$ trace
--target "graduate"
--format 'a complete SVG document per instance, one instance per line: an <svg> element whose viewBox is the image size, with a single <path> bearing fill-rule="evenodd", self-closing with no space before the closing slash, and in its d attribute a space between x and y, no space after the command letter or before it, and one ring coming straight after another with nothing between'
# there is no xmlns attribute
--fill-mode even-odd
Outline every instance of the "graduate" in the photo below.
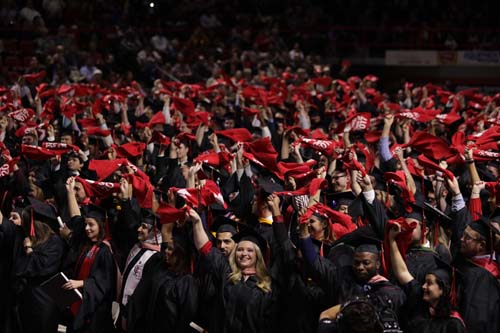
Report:
<svg viewBox="0 0 500 333"><path fill-rule="evenodd" d="M404 293L399 287L391 283L379 273L381 266L381 257L380 253L381 241L375 238L372 231L368 228L358 229L346 236L356 239L356 245L352 259L352 264L348 266L336 263L319 256L315 250L310 236L306 228L302 227L299 235L301 249L308 266L311 270L314 277L320 281L320 285L327 293L331 300L332 304L341 304L357 297L370 297L375 306L381 309L388 308L398 314L406 300Z"/></svg>
<svg viewBox="0 0 500 333"><path fill-rule="evenodd" d="M106 232L107 214L99 206L90 205L84 218L81 214L75 196L70 194L75 182L74 177L69 177L66 183L68 191L68 206L73 225L83 224L86 238L83 242L77 242L82 238L73 236L70 241L72 249L77 249L78 255L73 268L66 273L70 280L62 287L67 290L79 289L83 295L83 299L72 304L70 308L71 320L68 326L68 332L108 332L114 329L111 310L116 291L117 268L110 245L106 238Z"/></svg>
<svg viewBox="0 0 500 333"><path fill-rule="evenodd" d="M202 260L206 260L211 269L211 273L217 286L217 295L221 299L224 322L222 332L234 332L238 333L245 332L276 332L276 304L277 292L276 286L268 272L264 261L264 257L267 246L266 241L257 233L250 229L243 231L232 237L237 244L229 258L229 262L219 250L213 247L205 231L200 216L191 208L186 216L187 220L192 222L193 230L194 244L202 256Z"/></svg>
<svg viewBox="0 0 500 333"><path fill-rule="evenodd" d="M16 306L11 305L12 309L15 309L16 327L23 332L53 332L57 330L60 314L59 310L51 298L40 289L39 285L59 271L59 267L62 259L64 247L62 240L52 231L48 224L41 222L45 217L39 212L44 209L38 204L29 206L22 211L16 210L21 216L21 226L16 226L13 221L3 221L0 234L5 237L5 241L9 240L12 247L7 253L13 254L12 261L13 267L11 267L13 280L8 283L13 294L5 293L5 304L9 305L9 296L15 297ZM13 317L8 317L2 325L7 325ZM5 315L9 316L10 311L5 308Z"/></svg>
<svg viewBox="0 0 500 333"><path fill-rule="evenodd" d="M468 332L500 332L500 318L498 314L500 310L500 271L498 264L493 260L491 251L493 245L492 230L485 217L467 225L461 237L461 252L455 259L455 263L457 267L463 274L461 281L463 288L463 293L460 305L460 311L464 318Z"/></svg>
<svg viewBox="0 0 500 333"><path fill-rule="evenodd" d="M163 239L168 241L163 241L161 252L154 254L146 263L141 279L134 292L128 301L127 332L133 333L140 332L192 332L189 324L196 321L198 302L198 289L194 278L191 273L191 245L183 231L175 228L171 236L163 234Z"/></svg>
<svg viewBox="0 0 500 333"><path fill-rule="evenodd" d="M466 332L465 325L460 315L454 308L453 302L456 301L456 292L453 279L453 268L442 262L440 267L429 270L425 277L425 283L421 286L409 271L400 252L396 241L396 237L401 231L401 225L395 223L392 227L389 233L389 240L392 268L398 281L402 285L407 297L406 315L408 316L408 322L406 332L437 333L462 332Z"/></svg>
<svg viewBox="0 0 500 333"><path fill-rule="evenodd" d="M121 316L125 319L128 311L126 308L128 301L141 279L145 266L151 257L160 251L160 245L162 242L162 238L160 233L156 227L156 216L150 211L143 213L142 224L141 222L137 229L137 236L138 242L132 247L126 260L125 266L122 278L121 303ZM126 328L125 323L123 323L123 328Z"/></svg>
<svg viewBox="0 0 500 333"><path fill-rule="evenodd" d="M326 294L316 281L313 280L306 269L301 253L291 241L288 235L287 226L280 210L280 201L276 193L269 196L267 201L273 215L273 229L277 244L275 253L273 255L275 259L272 271L279 277L280 289L280 309L279 313L280 327L283 331L304 333L317 331L318 318L322 310L329 304Z"/></svg>
<svg viewBox="0 0 500 333"><path fill-rule="evenodd" d="M14 317L12 309L14 308L14 291L11 285L12 278L13 278L15 253L17 253L16 249L22 248L22 242L24 233L21 227L21 218L22 210L19 209L15 212L16 218L15 222L12 218L6 218L0 210L0 292L2 296L2 302L0 302L0 332L11 332L15 326ZM18 238L15 234L19 234Z"/></svg>

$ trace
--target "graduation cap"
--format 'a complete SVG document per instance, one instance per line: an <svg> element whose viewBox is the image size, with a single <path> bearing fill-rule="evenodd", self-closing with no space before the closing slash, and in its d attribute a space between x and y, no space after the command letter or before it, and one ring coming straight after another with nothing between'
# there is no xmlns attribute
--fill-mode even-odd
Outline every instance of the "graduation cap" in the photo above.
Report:
<svg viewBox="0 0 500 333"><path fill-rule="evenodd" d="M56 212L54 207L48 204L33 197L26 197L26 203L28 204L28 208L33 208L34 217L42 222L53 222L57 221L57 217Z"/></svg>
<svg viewBox="0 0 500 333"><path fill-rule="evenodd" d="M68 152L66 156L67 156L68 159L72 158L76 158L81 162L79 163L84 163L83 159L81 155L74 151L69 151L71 152Z"/></svg>
<svg viewBox="0 0 500 333"><path fill-rule="evenodd" d="M452 266L438 256L433 256L436 263L436 268L431 269L430 271L426 272L426 274L433 274L437 280L441 281L444 285L450 287L450 295L449 295L452 306L456 306L457 298L456 276L461 273Z"/></svg>
<svg viewBox="0 0 500 333"><path fill-rule="evenodd" d="M46 223L53 228L51 229L57 230L57 218L54 207L32 197L26 197L25 204L27 204L24 215L24 219L23 226L29 229L29 236L35 236L35 220ZM25 224L29 222L29 226Z"/></svg>
<svg viewBox="0 0 500 333"><path fill-rule="evenodd" d="M141 210L142 222L152 227L156 226L156 223L157 217L153 212L151 209L141 208Z"/></svg>
<svg viewBox="0 0 500 333"><path fill-rule="evenodd" d="M364 236L359 239L360 244L355 248L355 253L364 253L366 252L375 254L380 255L381 250L382 246L382 241L377 238L376 238Z"/></svg>
<svg viewBox="0 0 500 333"><path fill-rule="evenodd" d="M85 218L90 218L94 219L99 222L103 222L104 223L107 218L107 212L102 208L96 205L92 204L91 204L87 206L87 209L85 213Z"/></svg>
<svg viewBox="0 0 500 333"><path fill-rule="evenodd" d="M371 227L363 227L355 230L343 236L333 243L333 247L340 244L345 244L350 246L354 248L356 253L367 252L379 254L382 246L382 240L378 238L378 237Z"/></svg>
<svg viewBox="0 0 500 333"><path fill-rule="evenodd" d="M270 177L266 177L262 176L264 177L259 178L258 182L260 190L261 198L264 199L268 197L270 195L275 192L280 192L284 190L283 186L274 179L274 178Z"/></svg>
<svg viewBox="0 0 500 333"><path fill-rule="evenodd" d="M340 206L345 205L349 206L356 198L355 194L351 191L350 190L348 191L338 192L327 194L326 196L329 203L333 203L333 207L338 210Z"/></svg>
<svg viewBox="0 0 500 333"><path fill-rule="evenodd" d="M488 220L484 217L481 218L467 225L470 227L470 228L478 233L485 239L486 243L486 248L488 249L489 253L492 253L493 239L493 231L491 226Z"/></svg>
<svg viewBox="0 0 500 333"><path fill-rule="evenodd" d="M230 218L225 215L218 215L220 216L216 216L211 226L210 225L210 230L211 232L220 233L227 232L231 233L232 236L236 235L239 231L244 229L244 227L249 227L246 225L238 222L233 219Z"/></svg>
<svg viewBox="0 0 500 333"><path fill-rule="evenodd" d="M267 257L267 253L268 245L266 240L258 233L254 229L250 228L245 228L239 232L232 237L235 242L238 243L242 241L249 241L257 245L261 251L262 254L265 259Z"/></svg>
<svg viewBox="0 0 500 333"><path fill-rule="evenodd" d="M60 131L59 135L60 137L65 136L71 136L72 138L73 139L75 135L76 130L75 132L73 129L69 128L62 128Z"/></svg>
<svg viewBox="0 0 500 333"><path fill-rule="evenodd" d="M182 228L174 228L172 232L172 237L176 248L177 247L181 247L185 253L186 255L190 256L191 252L191 244L190 239L186 231Z"/></svg>

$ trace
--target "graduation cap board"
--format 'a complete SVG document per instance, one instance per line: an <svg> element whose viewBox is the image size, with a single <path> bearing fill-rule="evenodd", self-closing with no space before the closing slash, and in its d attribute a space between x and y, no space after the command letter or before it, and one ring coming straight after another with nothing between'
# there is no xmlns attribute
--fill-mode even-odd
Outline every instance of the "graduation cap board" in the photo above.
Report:
<svg viewBox="0 0 500 333"><path fill-rule="evenodd" d="M142 222L152 227L156 225L157 217L153 212L151 209L142 208L141 210Z"/></svg>
<svg viewBox="0 0 500 333"><path fill-rule="evenodd" d="M490 249L493 244L493 227L492 229L490 222L485 218L483 217L473 222L468 224L470 228L478 233L485 239L486 243L486 249Z"/></svg>
<svg viewBox="0 0 500 333"><path fill-rule="evenodd" d="M210 231L216 233L220 233L227 232L231 233L232 236L236 235L238 232L246 228L250 228L246 225L238 222L233 219L228 217L225 215L220 215L216 217L210 227Z"/></svg>
<svg viewBox="0 0 500 333"><path fill-rule="evenodd" d="M261 197L265 198L275 192L279 192L283 191L284 187L273 178L271 177L260 177L258 181Z"/></svg>
<svg viewBox="0 0 500 333"><path fill-rule="evenodd" d="M328 201L328 203L331 203L334 208L337 209L341 206L345 205L349 206L356 198L355 194L351 191L350 190L348 191L338 192L326 194L326 197Z"/></svg>
<svg viewBox="0 0 500 333"><path fill-rule="evenodd" d="M452 266L437 256L433 256L436 263L436 268L430 270L425 274L432 274L445 285L450 288L450 301L454 307L456 306L457 298L456 277L461 275L461 272L457 270Z"/></svg>
<svg viewBox="0 0 500 333"><path fill-rule="evenodd" d="M238 243L242 241L249 241L253 243L259 247L264 258L266 258L267 250L268 247L267 242L258 232L251 228L245 228L236 234L232 237L235 242Z"/></svg>
<svg viewBox="0 0 500 333"><path fill-rule="evenodd" d="M338 240L333 243L333 247L334 246L342 244L348 245L354 248L356 253L363 252L367 252L379 254L382 246L382 240L378 238L376 234L371 227L363 227L355 230L338 239Z"/></svg>
<svg viewBox="0 0 500 333"><path fill-rule="evenodd" d="M33 208L35 218L43 222L53 222L57 221L57 216L54 207L48 204L33 197L26 197L26 203L28 204L28 208Z"/></svg>
<svg viewBox="0 0 500 333"><path fill-rule="evenodd" d="M107 215L106 211L100 207L95 205L88 205L88 208L84 215L85 215L85 218L92 218L96 220L96 221L105 222Z"/></svg>

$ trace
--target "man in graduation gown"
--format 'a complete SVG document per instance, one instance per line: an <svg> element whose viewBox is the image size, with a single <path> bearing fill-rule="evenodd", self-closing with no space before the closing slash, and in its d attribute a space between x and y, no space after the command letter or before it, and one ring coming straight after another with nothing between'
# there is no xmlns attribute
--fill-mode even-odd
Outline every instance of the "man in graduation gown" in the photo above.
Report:
<svg viewBox="0 0 500 333"><path fill-rule="evenodd" d="M352 266L337 265L329 260L319 256L314 249L311 239L303 227L300 237L300 245L305 259L315 278L320 281L320 285L326 292L332 301L332 305L340 304L350 300L358 296L369 297L377 308L381 310L388 308L397 313L398 313L406 298L403 292L398 286L394 285L377 273L381 266L379 249L381 242L375 239L362 236L364 229L359 229L353 233L360 233L360 245L356 247L353 257L353 262Z"/></svg>
<svg viewBox="0 0 500 333"><path fill-rule="evenodd" d="M412 212L405 215L405 222L409 225L413 223L417 226L413 229L411 244L406 253L405 260L410 272L420 284L424 283L426 272L436 268L435 259L436 254L432 249L421 244L421 240L426 238L428 231L423 224L424 216L420 207L414 207ZM369 177L365 177L360 184L363 191L361 196L363 204L363 208L367 219L379 238L384 238L386 226L388 219L384 206L379 200L375 198L375 192L370 181Z"/></svg>
<svg viewBox="0 0 500 333"><path fill-rule="evenodd" d="M490 261L490 254L487 249L490 247L489 228L486 220L478 220L469 224L464 231L462 238L461 255L456 258L456 264L463 276L463 294L460 308L467 326L468 332L500 332L500 284L498 280L500 277L500 269L498 265L495 261Z"/></svg>
<svg viewBox="0 0 500 333"><path fill-rule="evenodd" d="M200 304L205 305L199 308L200 320L200 325L205 328L210 332L217 332L222 330L223 324L223 313L219 310L223 307L217 294L217 287L214 280L210 274L204 274L210 269L203 260L200 260L195 273L198 279L200 287ZM237 243L231 238L237 233L236 222L224 216L217 216L210 229L215 230L216 241L216 246L227 259Z"/></svg>
<svg viewBox="0 0 500 333"><path fill-rule="evenodd" d="M156 220L154 215L150 210L148 216L147 213L143 213L142 223L137 228L137 238L139 241L133 246L128 255L123 272L122 281L120 312L124 319L126 319L127 310L126 308L128 301L141 279L143 273L144 267L152 256L160 251L160 245L162 242L161 234L156 229ZM125 208L126 212L129 208ZM123 329L127 326L123 325ZM122 220L121 223L126 222Z"/></svg>
<svg viewBox="0 0 500 333"><path fill-rule="evenodd" d="M498 265L492 259L492 231L488 222L485 218L472 222L457 182L455 180L450 182L450 190L453 195L451 209L454 222L451 243L451 248L455 265L461 273L461 287L462 291L460 300L459 309L464 319L468 332L500 332L500 285L498 281L500 272Z"/></svg>

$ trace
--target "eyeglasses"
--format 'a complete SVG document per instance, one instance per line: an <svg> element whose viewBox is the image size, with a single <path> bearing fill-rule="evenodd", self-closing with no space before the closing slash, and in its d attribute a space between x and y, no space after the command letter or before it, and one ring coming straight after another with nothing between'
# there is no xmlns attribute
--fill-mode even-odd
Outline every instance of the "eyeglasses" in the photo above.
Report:
<svg viewBox="0 0 500 333"><path fill-rule="evenodd" d="M480 242L485 240L480 238L475 238L468 234L469 233L464 232L463 235L464 240L467 241L473 241Z"/></svg>

